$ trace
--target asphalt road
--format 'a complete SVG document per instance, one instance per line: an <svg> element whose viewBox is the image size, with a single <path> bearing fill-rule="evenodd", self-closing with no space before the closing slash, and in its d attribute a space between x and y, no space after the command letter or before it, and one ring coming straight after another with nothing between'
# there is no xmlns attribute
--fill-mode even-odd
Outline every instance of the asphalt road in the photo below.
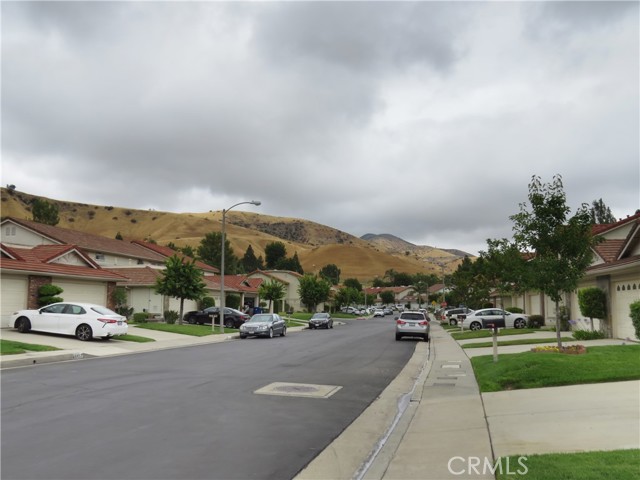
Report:
<svg viewBox="0 0 640 480"><path fill-rule="evenodd" d="M249 339L210 345L10 370L2 373L2 479L288 479L294 476L350 424L382 391L401 370L413 353L416 342L410 338L396 343L391 316L383 318L350 321L331 330L307 330L272 339ZM274 382L289 382L343 387L329 398L310 398L254 394L256 390Z"/></svg>

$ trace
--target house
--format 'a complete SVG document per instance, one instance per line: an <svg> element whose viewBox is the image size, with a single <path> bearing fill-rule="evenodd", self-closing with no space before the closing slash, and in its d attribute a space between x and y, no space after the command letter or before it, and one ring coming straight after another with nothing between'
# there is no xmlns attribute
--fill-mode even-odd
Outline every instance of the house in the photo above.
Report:
<svg viewBox="0 0 640 480"><path fill-rule="evenodd" d="M175 254L182 255L167 247L139 241L128 242L26 220L7 217L0 224L2 235L2 253L0 260L2 306L1 315L1 327L8 327L10 314L18 309L37 308L37 290L43 284L52 283L63 288L62 298L101 304L114 309L112 294L117 286L127 288L128 304L136 312L145 311L162 315L167 310L179 311L179 299L158 295L153 287L165 266L166 259ZM225 276L225 292L239 294L242 300L250 297L257 304L258 281L228 280ZM202 270L209 294L219 305L220 279L218 269L197 261L196 265ZM184 300L184 311L197 310L197 301Z"/></svg>
<svg viewBox="0 0 640 480"><path fill-rule="evenodd" d="M600 236L603 240L593 248L593 259L579 283L577 290L567 294L564 303L568 310L569 319L575 328L586 329L590 323L581 315L578 300L578 290L589 287L598 287L606 293L609 322L604 324L608 336L623 339L638 340L629 315L630 304L640 299L640 212L612 224L600 225L593 225L593 234ZM502 304L506 310L513 306L521 308L528 314L543 315L546 324L556 325L555 303L548 297L538 292L529 291L519 296L495 296L498 305ZM600 329L599 320L594 320L595 329Z"/></svg>
<svg viewBox="0 0 640 480"><path fill-rule="evenodd" d="M284 270L257 270L246 275L246 279L259 279L264 282L277 281L284 285L285 289L285 295L281 301L276 305L271 306L273 312L294 310L295 311L303 310L305 307L301 303L298 291L302 275L296 272ZM325 308L323 303L316 308L321 311Z"/></svg>
<svg viewBox="0 0 640 480"><path fill-rule="evenodd" d="M389 287L365 287L364 292L368 298L368 304L381 304L382 301L379 294L388 290L394 294L394 304L402 304L411 303L413 293L415 291L413 286L391 286Z"/></svg>

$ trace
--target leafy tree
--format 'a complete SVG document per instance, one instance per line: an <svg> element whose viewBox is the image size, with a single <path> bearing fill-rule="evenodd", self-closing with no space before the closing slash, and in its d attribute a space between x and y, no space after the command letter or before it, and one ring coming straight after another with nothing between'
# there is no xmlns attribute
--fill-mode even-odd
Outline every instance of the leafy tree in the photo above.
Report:
<svg viewBox="0 0 640 480"><path fill-rule="evenodd" d="M345 287L349 287L354 289L358 291L358 292L362 290L362 285L359 280L358 280L354 278L348 278L350 279L345 279L344 284Z"/></svg>
<svg viewBox="0 0 640 480"><path fill-rule="evenodd" d="M640 299L630 304L629 309L630 307L630 313L629 315L632 321L634 327L636 339L640 339Z"/></svg>
<svg viewBox="0 0 640 480"><path fill-rule="evenodd" d="M39 297L38 298L38 303L40 306L44 306L64 301L62 297L57 296L64 291L61 287L53 284L46 284L41 286L38 290Z"/></svg>
<svg viewBox="0 0 640 480"><path fill-rule="evenodd" d="M209 265L221 267L221 246L222 232L210 232L201 240L200 245L197 250L198 256L203 262ZM231 248L228 238L225 238L225 274L233 274L237 273L239 260Z"/></svg>
<svg viewBox="0 0 640 480"><path fill-rule="evenodd" d="M284 243L279 241L277 242L272 242L266 245L265 247L266 265L267 269L277 269L280 261L286 259L286 247Z"/></svg>
<svg viewBox="0 0 640 480"><path fill-rule="evenodd" d="M300 263L296 252L293 257L289 258L283 258L278 261L275 268L281 270L286 270L296 272L301 274L305 274L304 273L303 269Z"/></svg>
<svg viewBox="0 0 640 480"><path fill-rule="evenodd" d="M590 212L591 220L593 224L606 224L615 223L616 220L611 211L609 207L606 206L601 198L598 200L593 200L592 205Z"/></svg>
<svg viewBox="0 0 640 480"><path fill-rule="evenodd" d="M193 247L188 245L185 246L179 249L183 254L191 258L195 259L197 255L197 254Z"/></svg>
<svg viewBox="0 0 640 480"><path fill-rule="evenodd" d="M240 262L245 272L252 272L256 270L260 270L264 269L261 259L256 258L255 254L251 245L249 245L246 250L244 255Z"/></svg>
<svg viewBox="0 0 640 480"><path fill-rule="evenodd" d="M352 287L342 287L336 293L334 297L334 304L336 308L343 306L347 306L353 303L360 303L359 301L360 291Z"/></svg>
<svg viewBox="0 0 640 480"><path fill-rule="evenodd" d="M519 294L526 291L528 284L528 274L529 270L527 262L515 244L509 242L507 239L495 240L488 239L488 252L480 252L480 256L484 261L484 266L485 276L491 288L495 289L501 293L512 293Z"/></svg>
<svg viewBox="0 0 640 480"><path fill-rule="evenodd" d="M285 294L285 285L275 279L270 281L264 282L260 285L259 290L259 294L260 298L269 301L269 311L272 312L272 302L276 302L284 298Z"/></svg>
<svg viewBox="0 0 640 480"><path fill-rule="evenodd" d="M402 272L397 272L394 277L393 280L393 286L407 286L412 285L413 281L413 277L410 274Z"/></svg>
<svg viewBox="0 0 640 480"><path fill-rule="evenodd" d="M165 261L165 268L156 281L155 289L158 294L165 295L180 299L179 323L182 324L183 320L183 305L185 299L194 300L198 300L204 296L206 291L206 286L203 280L203 272L195 266L195 260L188 261L188 260L179 258L176 254Z"/></svg>
<svg viewBox="0 0 640 480"><path fill-rule="evenodd" d="M372 287L374 287L376 288L388 286L383 280L379 278L375 278L372 283Z"/></svg>
<svg viewBox="0 0 640 480"><path fill-rule="evenodd" d="M578 291L578 301L581 314L590 317L591 331L594 331L593 318L605 319L607 314L606 307L606 295L604 291L596 287L588 287L590 288L585 288Z"/></svg>
<svg viewBox="0 0 640 480"><path fill-rule="evenodd" d="M298 293L302 302L310 312L315 312L317 305L328 300L331 292L331 284L325 279L316 277L315 275L307 274L300 279L300 284L298 289Z"/></svg>
<svg viewBox="0 0 640 480"><path fill-rule="evenodd" d="M451 276L447 284L451 287L450 303L468 305L476 308L487 302L489 298L490 288L485 269L485 263L482 257L478 258L474 263L467 255L463 260L456 270Z"/></svg>
<svg viewBox="0 0 640 480"><path fill-rule="evenodd" d="M391 304L395 303L395 295L392 291L386 290L385 291L381 291L379 295L383 304Z"/></svg>
<svg viewBox="0 0 640 480"><path fill-rule="evenodd" d="M50 203L44 199L36 198L33 202L32 206L33 220L36 222L54 226L59 223L59 210L57 205Z"/></svg>
<svg viewBox="0 0 640 480"><path fill-rule="evenodd" d="M331 283L331 285L339 285L341 270L334 264L327 264L320 270L319 275Z"/></svg>
<svg viewBox="0 0 640 480"><path fill-rule="evenodd" d="M575 290L586 269L590 265L592 258L591 248L598 242L591 234L591 217L586 204L582 204L573 216L569 217L570 209L567 205L561 175L555 175L551 184L546 185L535 175L529 185L530 211L525 203L520 204L520 212L510 217L514 222L514 241L519 250L533 252L534 257L530 261L530 285L550 297L556 303L557 335L558 347L562 348L559 305L565 292Z"/></svg>
<svg viewBox="0 0 640 480"><path fill-rule="evenodd" d="M133 314L133 308L127 306L128 300L128 296L125 287L117 287L113 290L112 297L112 301L115 306L114 311L128 318Z"/></svg>

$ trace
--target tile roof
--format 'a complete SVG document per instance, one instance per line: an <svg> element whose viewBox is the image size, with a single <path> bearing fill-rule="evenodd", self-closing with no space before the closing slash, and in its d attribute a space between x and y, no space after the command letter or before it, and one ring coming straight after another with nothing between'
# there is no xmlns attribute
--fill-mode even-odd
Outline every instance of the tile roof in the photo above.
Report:
<svg viewBox="0 0 640 480"><path fill-rule="evenodd" d="M2 245L2 256L0 256L0 268L5 272L16 271L44 275L87 278L112 281L124 281L125 279L116 273L109 271L89 262L84 266L54 263L44 260L38 255L37 248L31 249L26 249Z"/></svg>
<svg viewBox="0 0 640 480"><path fill-rule="evenodd" d="M602 259L606 262L610 262L615 261L618 257L622 249L626 245L626 240L622 239L614 239L612 240L605 240L595 246L595 250Z"/></svg>
<svg viewBox="0 0 640 480"><path fill-rule="evenodd" d="M156 252L152 251L137 244L82 232L48 225L28 220L7 217L2 220L2 223L11 222L21 225L50 239L59 243L71 245L76 245L81 248L89 251L114 254L138 259L142 259L155 262L163 262L165 257Z"/></svg>
<svg viewBox="0 0 640 480"><path fill-rule="evenodd" d="M157 279L160 275L161 269L152 268L148 266L141 267L119 268L109 268L108 270L117 274L123 278L127 286L148 286L155 285Z"/></svg>

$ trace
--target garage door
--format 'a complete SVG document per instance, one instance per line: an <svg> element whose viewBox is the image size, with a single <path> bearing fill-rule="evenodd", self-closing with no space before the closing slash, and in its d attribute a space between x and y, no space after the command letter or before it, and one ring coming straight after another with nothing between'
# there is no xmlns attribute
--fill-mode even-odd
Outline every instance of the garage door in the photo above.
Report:
<svg viewBox="0 0 640 480"><path fill-rule="evenodd" d="M107 285L103 282L84 282L76 281L54 280L52 283L64 289L64 290L60 295L65 301L72 302L80 302L93 303L106 306L107 302Z"/></svg>
<svg viewBox="0 0 640 480"><path fill-rule="evenodd" d="M612 298L613 336L616 338L637 340L634 328L629 315L630 304L636 301L640 300L640 279L630 281L618 282L613 283Z"/></svg>
<svg viewBox="0 0 640 480"><path fill-rule="evenodd" d="M27 302L28 282L26 278L7 275L3 275L0 282L1 284L0 301L1 307L1 316L0 323L2 327L10 327L10 316L15 311L27 308Z"/></svg>

